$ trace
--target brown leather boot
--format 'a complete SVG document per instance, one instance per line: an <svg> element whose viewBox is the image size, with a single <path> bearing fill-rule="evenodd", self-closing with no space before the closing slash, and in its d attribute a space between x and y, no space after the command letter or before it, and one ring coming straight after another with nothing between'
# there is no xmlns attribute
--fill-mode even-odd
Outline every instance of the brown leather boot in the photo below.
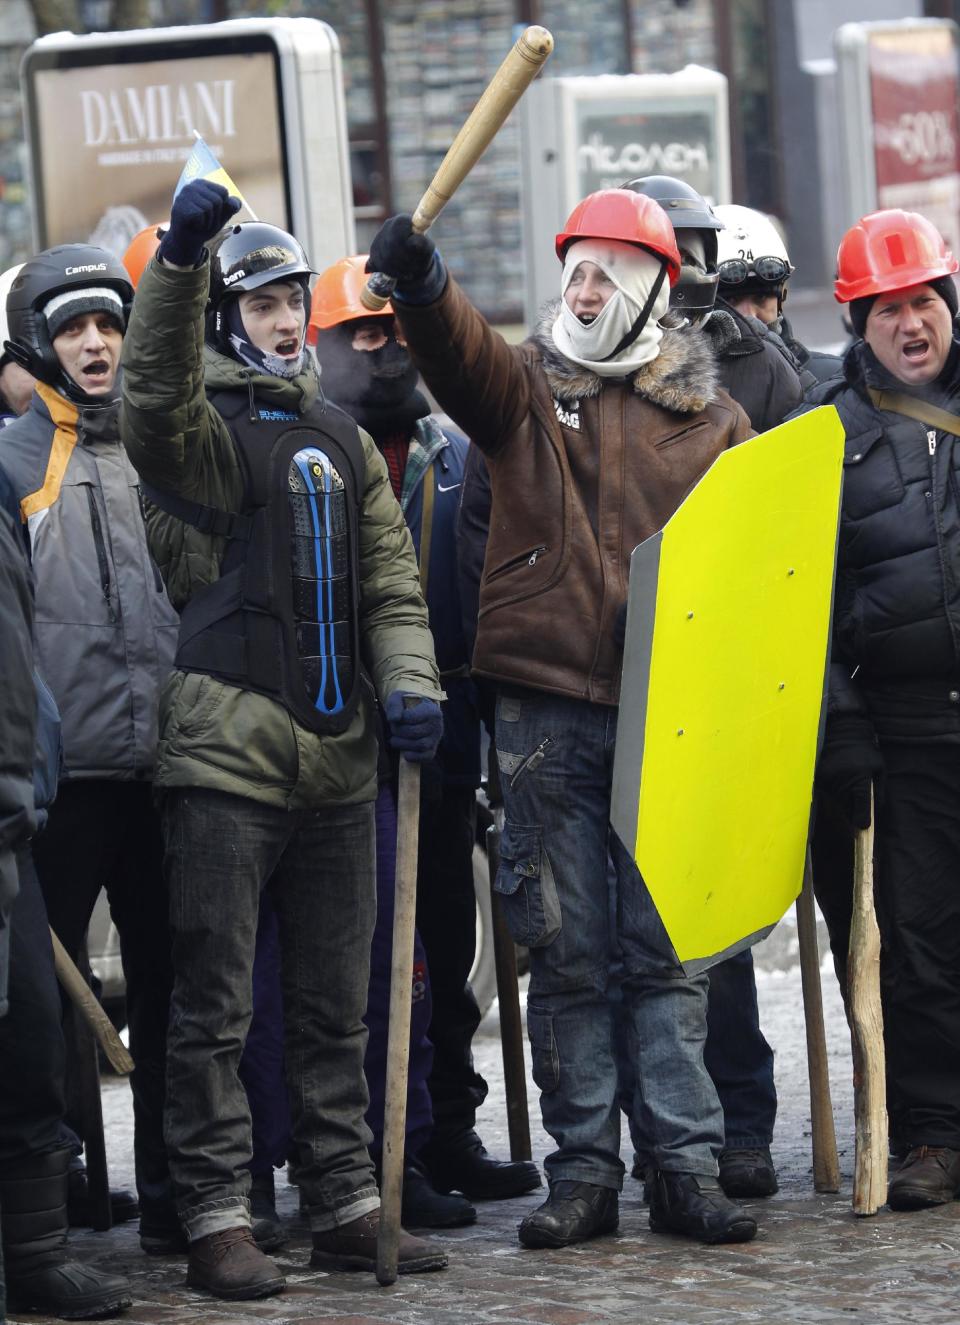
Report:
<svg viewBox="0 0 960 1325"><path fill-rule="evenodd" d="M227 1300L257 1299L278 1293L285 1288L285 1279L276 1266L255 1244L249 1226L239 1226L211 1234L190 1243L187 1276L187 1286L205 1290L217 1297Z"/></svg>
<svg viewBox="0 0 960 1325"><path fill-rule="evenodd" d="M960 1151L944 1147L920 1146L910 1150L899 1169L890 1182L888 1190L888 1205L895 1210L914 1210L950 1202L960 1194Z"/></svg>
<svg viewBox="0 0 960 1325"><path fill-rule="evenodd" d="M375 1271L380 1214L378 1209L334 1229L313 1234L313 1248L310 1264L315 1268ZM445 1252L432 1246L428 1241L415 1237L401 1228L399 1237L398 1272L402 1274L438 1270L446 1267L449 1261Z"/></svg>

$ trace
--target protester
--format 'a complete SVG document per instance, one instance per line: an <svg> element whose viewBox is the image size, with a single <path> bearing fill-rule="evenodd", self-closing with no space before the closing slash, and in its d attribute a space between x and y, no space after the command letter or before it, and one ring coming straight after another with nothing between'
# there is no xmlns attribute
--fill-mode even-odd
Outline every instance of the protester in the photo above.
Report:
<svg viewBox="0 0 960 1325"><path fill-rule="evenodd" d="M162 849L151 781L156 751L158 693L172 662L177 620L148 549L136 476L119 442L119 355L132 293L124 268L108 253L89 245L67 245L45 251L24 264L11 285L6 308L10 337L3 348L37 382L27 412L2 431L2 455L28 535L36 585L36 648L38 668L53 693L63 721L64 771L46 829L32 850L51 925L74 961L78 958L97 897L104 887L121 944L132 1057L136 1171L143 1246L166 1246L177 1230L162 1129L166 1033L171 975L166 895L161 871ZM137 1205L129 1194L117 1193L113 1208L114 1219L136 1217Z"/></svg>
<svg viewBox="0 0 960 1325"><path fill-rule="evenodd" d="M551 1194L519 1227L525 1246L564 1246L616 1228L622 1179L611 1012L607 993L610 946L607 865L612 856L618 886L618 930L640 1082L635 1102L650 1136L656 1168L650 1211L651 1227L714 1242L748 1240L756 1233L756 1222L723 1196L715 1174L723 1137L719 1101L702 1061L707 980L684 976L632 859L609 830L610 785L621 659L613 632L625 600L629 557L635 545L660 528L717 453L750 434L744 412L716 388L711 353L701 338L660 328L681 265L671 227L659 205L627 190L594 193L575 209L557 240L562 299L546 311L530 341L512 348L492 331L448 275L430 238L413 233L409 216L393 217L372 244L370 266L398 280L394 308L414 359L439 402L487 455L494 500L473 667L498 683L496 734L506 816L497 885L515 940L531 947L528 1027L544 1125L558 1145L546 1162Z"/></svg>
<svg viewBox="0 0 960 1325"><path fill-rule="evenodd" d="M444 734L435 760L422 768L416 926L424 944L432 991L433 1012L428 1033L435 1050L429 1085L435 1130L417 1158L439 1192L457 1190L474 1199L499 1199L521 1195L540 1186L540 1175L532 1162L501 1162L488 1155L475 1129L477 1108L486 1098L488 1086L474 1066L470 1044L482 1018L468 979L476 954L476 906L472 863L476 836L476 789L480 781L480 721L462 615L455 526L468 448L465 438L439 425L418 387L418 375L389 306L374 317L359 298L365 281L365 256L342 259L320 275L314 292L311 318L325 393L369 432L387 463L391 484L413 538L444 692Z"/></svg>
<svg viewBox="0 0 960 1325"><path fill-rule="evenodd" d="M249 1201L250 1115L236 1072L251 1015L251 976L260 894L267 888L279 915L286 1045L297 1177L313 1229L313 1265L332 1268L374 1268L380 1204L367 1146L364 1024L374 912L373 806L377 757L373 705L361 668L366 667L384 704L393 745L412 759L430 759L441 734L438 676L412 549L381 458L369 438L321 396L314 361L304 348L311 269L297 240L271 224L228 225L240 204L218 185L195 179L176 193L168 229L140 281L124 353L124 441L147 489L151 544L182 620L175 671L163 695L158 770L174 933L175 982L171 1022L166 1134L189 1250L188 1283L229 1300L267 1296L284 1288L284 1277L251 1239ZM445 1254L404 1233L399 1248L400 1271L442 1268Z"/></svg>

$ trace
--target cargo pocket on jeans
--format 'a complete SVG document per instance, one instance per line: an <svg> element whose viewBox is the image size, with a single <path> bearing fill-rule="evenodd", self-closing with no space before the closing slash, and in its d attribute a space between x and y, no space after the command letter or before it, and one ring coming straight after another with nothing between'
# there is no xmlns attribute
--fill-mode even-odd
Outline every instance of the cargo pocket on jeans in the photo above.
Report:
<svg viewBox="0 0 960 1325"><path fill-rule="evenodd" d="M531 1049L531 1069L534 1082L543 1093L550 1093L556 1090L559 1084L560 1074L559 1055L553 1028L553 1018L550 1013L528 1003L527 1012L528 1033Z"/></svg>
<svg viewBox="0 0 960 1325"><path fill-rule="evenodd" d="M500 863L493 889L501 896L506 920L515 942L527 947L541 947L549 945L561 930L561 916L556 884L549 858L542 847L542 829L536 826L513 825L508 821L504 826L500 846Z"/></svg>

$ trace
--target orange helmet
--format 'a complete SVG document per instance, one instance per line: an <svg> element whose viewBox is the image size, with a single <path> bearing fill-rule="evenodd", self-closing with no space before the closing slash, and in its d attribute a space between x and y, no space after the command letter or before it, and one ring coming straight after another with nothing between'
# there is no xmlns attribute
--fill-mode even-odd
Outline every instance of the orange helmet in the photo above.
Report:
<svg viewBox="0 0 960 1325"><path fill-rule="evenodd" d="M866 215L845 234L838 248L835 299L841 303L930 282L957 272L960 265L933 224L919 213L890 209Z"/></svg>
<svg viewBox="0 0 960 1325"><path fill-rule="evenodd" d="M144 270L158 249L160 241L160 232L168 227L169 222L149 225L137 233L130 242L122 260L135 289Z"/></svg>
<svg viewBox="0 0 960 1325"><path fill-rule="evenodd" d="M647 249L667 263L670 286L675 285L680 275L681 261L672 224L666 212L654 199L627 189L609 189L592 193L575 207L562 231L556 236L556 253L562 263L568 245L579 238L608 239L631 243Z"/></svg>
<svg viewBox="0 0 960 1325"><path fill-rule="evenodd" d="M393 307L388 301L381 311L373 312L362 304L360 294L369 278L365 270L367 254L343 258L320 273L312 292L312 302L307 334L307 343L314 346L319 330L326 330L345 322L374 317L393 316Z"/></svg>

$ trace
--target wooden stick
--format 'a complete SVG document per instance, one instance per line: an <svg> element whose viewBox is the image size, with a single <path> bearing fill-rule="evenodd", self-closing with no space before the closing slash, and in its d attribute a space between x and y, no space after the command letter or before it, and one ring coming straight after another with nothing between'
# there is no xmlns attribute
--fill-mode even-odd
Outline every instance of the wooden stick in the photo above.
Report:
<svg viewBox="0 0 960 1325"><path fill-rule="evenodd" d="M808 845L802 890L796 901L796 910L805 1023L811 1115L811 1132L814 1186L817 1193L834 1193L840 1190L840 1173L829 1077L812 876L811 855Z"/></svg>
<svg viewBox="0 0 960 1325"><path fill-rule="evenodd" d="M98 1041L111 1065L118 1074L127 1075L134 1070L134 1061L120 1039L115 1028L51 927L50 932L53 949L56 974L62 986Z"/></svg>
<svg viewBox="0 0 960 1325"><path fill-rule="evenodd" d="M553 49L553 37L545 28L535 25L525 29L493 77L458 133L418 204L411 220L415 233L425 233L495 136L524 92L540 71ZM361 302L372 311L381 311L394 291L395 280L380 273L373 273L361 293Z"/></svg>
<svg viewBox="0 0 960 1325"><path fill-rule="evenodd" d="M888 1154L888 1134L885 1088L885 1060L879 974L880 970L880 939L874 903L873 860L874 845L873 796L871 791L871 824L856 835L853 908L848 965L848 981L853 1057L855 1100L855 1168L853 1192L853 1213L859 1216L872 1216L886 1201Z"/></svg>
<svg viewBox="0 0 960 1325"><path fill-rule="evenodd" d="M398 1272L398 1251L401 1216L411 1016L411 992L416 908L420 791L420 765L401 756L399 763L398 820L396 852L395 905L392 955L382 1163L381 1202L377 1254L376 1278L382 1286L396 1282Z"/></svg>
<svg viewBox="0 0 960 1325"><path fill-rule="evenodd" d="M520 1006L515 945L504 916L500 899L493 886L499 864L499 829L495 823L487 828L486 839L491 890L491 909L495 963L510 1154L513 1161L531 1160L532 1156L526 1084L523 1026Z"/></svg>

